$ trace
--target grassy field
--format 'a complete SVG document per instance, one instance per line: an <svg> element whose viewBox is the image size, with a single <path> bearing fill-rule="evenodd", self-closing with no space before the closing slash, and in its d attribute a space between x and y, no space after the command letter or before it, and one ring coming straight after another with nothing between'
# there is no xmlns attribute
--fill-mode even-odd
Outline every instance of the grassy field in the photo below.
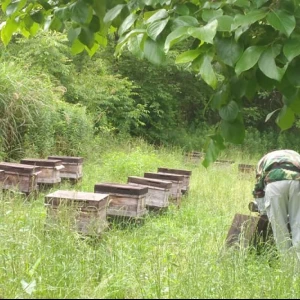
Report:
<svg viewBox="0 0 300 300"><path fill-rule="evenodd" d="M117 147L108 146L95 151L84 161L84 176L82 182L73 187L67 183L63 183L60 187L40 192L36 200L27 201L20 195L13 193L1 193L0 210L0 297L5 298L249 298L300 298L300 276L296 273L294 261L291 257L284 265L278 260L272 259L274 252L272 248L260 255L244 249L236 250L224 248L225 239L235 213L249 214L248 207L254 182L254 175L238 174L237 163L248 163L255 164L259 157L243 157L241 153L231 153L226 158L235 160L234 164L227 167L212 166L207 170L199 164L187 163L179 149L156 149L144 144L128 144ZM143 224L113 225L111 229L105 232L99 241L86 240L67 226L54 227L45 232L46 211L44 207L44 195L57 189L74 189L82 191L93 191L94 183L107 182L125 183L128 176L141 176L148 171L156 172L157 167L179 168L192 170L189 194L183 198L181 209L171 206L165 214L150 213Z"/></svg>

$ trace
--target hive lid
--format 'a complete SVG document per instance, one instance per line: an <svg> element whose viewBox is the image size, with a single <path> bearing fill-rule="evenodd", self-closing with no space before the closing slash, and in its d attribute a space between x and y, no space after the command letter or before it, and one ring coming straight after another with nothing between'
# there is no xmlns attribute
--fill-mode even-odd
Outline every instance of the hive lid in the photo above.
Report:
<svg viewBox="0 0 300 300"><path fill-rule="evenodd" d="M147 185L160 188L170 189L172 186L172 182L170 181L158 179L141 177L131 176L129 176L128 179L128 183L133 183L138 184Z"/></svg>
<svg viewBox="0 0 300 300"><path fill-rule="evenodd" d="M67 156L48 156L48 159L55 159L53 160L57 159L63 161L61 162L74 163L83 163L83 157Z"/></svg>
<svg viewBox="0 0 300 300"><path fill-rule="evenodd" d="M94 185L94 191L97 192L108 193L117 194L136 195L143 195L148 193L148 188L146 187L135 186L127 184L107 183L99 183Z"/></svg>
<svg viewBox="0 0 300 300"><path fill-rule="evenodd" d="M146 172L145 174L144 172L144 177L149 178L159 179L166 180L177 181L179 182L184 180L184 176L182 175L173 174L167 173L162 173Z"/></svg>
<svg viewBox="0 0 300 300"><path fill-rule="evenodd" d="M41 170L39 166L33 166L25 164L17 163L1 162L0 165L0 170L2 170L8 172L13 172L23 174L32 174Z"/></svg>
<svg viewBox="0 0 300 300"><path fill-rule="evenodd" d="M48 159L30 158L25 158L27 159L22 159L21 162L22 164L33 165L39 166L42 167L56 167L62 165L62 161L60 160Z"/></svg>
<svg viewBox="0 0 300 300"><path fill-rule="evenodd" d="M191 176L192 172L192 171L189 170L177 169L163 167L159 167L158 170L158 172L165 173L169 173L173 174L184 175Z"/></svg>

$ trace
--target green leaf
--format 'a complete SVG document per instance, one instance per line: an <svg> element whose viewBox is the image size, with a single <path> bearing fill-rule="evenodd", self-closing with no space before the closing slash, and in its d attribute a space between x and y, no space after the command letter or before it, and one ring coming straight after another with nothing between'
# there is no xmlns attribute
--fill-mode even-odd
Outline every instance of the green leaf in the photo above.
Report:
<svg viewBox="0 0 300 300"><path fill-rule="evenodd" d="M160 65L164 64L165 60L166 60L166 56L162 49L157 42L156 42L149 38L147 38L144 45L144 54L145 58L149 60L152 63L156 65Z"/></svg>
<svg viewBox="0 0 300 300"><path fill-rule="evenodd" d="M222 106L219 110L219 114L222 119L226 121L234 121L237 117L239 112L239 108L236 102L235 101L231 101L226 105Z"/></svg>
<svg viewBox="0 0 300 300"><path fill-rule="evenodd" d="M167 24L169 20L169 18L166 19L157 21L156 21L152 23L148 26L147 31L148 36L154 40L156 40L156 39L161 32L163 31Z"/></svg>
<svg viewBox="0 0 300 300"><path fill-rule="evenodd" d="M230 122L223 120L221 121L220 128L221 134L225 141L235 144L240 144L244 141L245 133L245 128L242 119L237 118L234 122Z"/></svg>
<svg viewBox="0 0 300 300"><path fill-rule="evenodd" d="M75 28L71 28L68 30L68 34L67 35L68 39L72 44L73 42L76 38L77 38L81 31L81 28L79 27Z"/></svg>
<svg viewBox="0 0 300 300"><path fill-rule="evenodd" d="M204 81L210 86L214 89L217 87L217 78L214 71L212 66L211 63L212 58L208 55L205 55L200 58L200 66L199 73Z"/></svg>
<svg viewBox="0 0 300 300"><path fill-rule="evenodd" d="M138 15L134 14L130 14L130 15L126 17L126 18L123 22L119 28L118 33L121 36L132 26L138 17Z"/></svg>
<svg viewBox="0 0 300 300"><path fill-rule="evenodd" d="M231 29L234 30L241 26L247 26L252 24L262 19L267 15L267 11L265 10L259 9L257 10L252 10L248 13L245 15L240 15L240 14L235 16L233 24Z"/></svg>
<svg viewBox="0 0 300 300"><path fill-rule="evenodd" d="M88 27L89 27L90 30L95 33L96 31L97 33L100 29L100 19L97 17L99 16L93 15Z"/></svg>
<svg viewBox="0 0 300 300"><path fill-rule="evenodd" d="M259 8L269 1L270 0L256 0L256 7Z"/></svg>
<svg viewBox="0 0 300 300"><path fill-rule="evenodd" d="M212 163L216 160L220 152L220 151L225 149L224 141L222 137L218 134L213 135L209 136L209 141L206 147L205 148L205 157L202 163L202 165L206 168Z"/></svg>
<svg viewBox="0 0 300 300"><path fill-rule="evenodd" d="M159 20L167 18L169 16L167 11L165 10L167 9L161 9L157 11L144 23L147 24L157 21L158 20Z"/></svg>
<svg viewBox="0 0 300 300"><path fill-rule="evenodd" d="M232 25L234 21L233 17L226 15L222 15L224 16L221 16L216 19L218 22L217 31L230 32L231 30Z"/></svg>
<svg viewBox="0 0 300 300"><path fill-rule="evenodd" d="M81 43L78 39L75 39L72 44L71 51L72 54L75 55L81 53L83 50L84 52L85 46L85 45Z"/></svg>
<svg viewBox="0 0 300 300"><path fill-rule="evenodd" d="M243 48L235 41L233 37L229 38L224 37L226 38L217 38L215 41L216 49L217 53L221 60L221 61L230 66L233 67L238 60L241 56L243 52Z"/></svg>
<svg viewBox="0 0 300 300"><path fill-rule="evenodd" d="M181 15L189 15L190 11L187 5L183 4L179 4L175 6L175 12Z"/></svg>
<svg viewBox="0 0 300 300"><path fill-rule="evenodd" d="M200 48L198 48L194 50L189 50L182 53L176 57L176 61L175 62L176 64L187 63L192 61L198 57L201 53L202 52Z"/></svg>
<svg viewBox="0 0 300 300"><path fill-rule="evenodd" d="M75 22L81 24L87 24L91 21L92 15L92 9L87 3L82 0L79 0L70 5L70 7L71 19Z"/></svg>
<svg viewBox="0 0 300 300"><path fill-rule="evenodd" d="M81 31L78 37L78 38L82 44L86 45L90 50L93 47L94 43L94 33L87 27L83 27L82 26Z"/></svg>
<svg viewBox="0 0 300 300"><path fill-rule="evenodd" d="M274 89L278 82L264 75L260 69L257 69L256 72L256 77L258 85L263 89L267 91L272 91Z"/></svg>
<svg viewBox="0 0 300 300"><path fill-rule="evenodd" d="M277 109L273 111L266 116L265 122L267 122L273 115L275 113L279 110L281 110L279 109L281 108Z"/></svg>
<svg viewBox="0 0 300 300"><path fill-rule="evenodd" d="M287 79L289 83L287 88L289 89L292 84L295 87L300 88L300 71L299 73L300 67L300 61L298 60L293 63L290 64L287 69L285 74Z"/></svg>
<svg viewBox="0 0 300 300"><path fill-rule="evenodd" d="M44 21L44 16L42 12L40 11L36 11L38 12L35 12L30 15L33 21L39 24L43 23Z"/></svg>
<svg viewBox="0 0 300 300"><path fill-rule="evenodd" d="M277 67L275 60L276 53L274 53L274 51L273 47L270 47L263 52L258 62L259 69L268 77L277 81L281 81L287 67L287 64L285 67L281 68Z"/></svg>
<svg viewBox="0 0 300 300"><path fill-rule="evenodd" d="M220 109L221 106L226 104L228 101L229 96L230 94L230 90L228 86L229 85L223 85L223 87L217 92L213 94L210 101L210 105L213 110Z"/></svg>
<svg viewBox="0 0 300 300"><path fill-rule="evenodd" d="M267 16L267 20L270 25L275 29L279 31L287 36L291 36L290 35L293 31L295 29L296 23L295 17L292 15L290 15L283 11L279 10L274 10L270 12L269 12Z"/></svg>
<svg viewBox="0 0 300 300"><path fill-rule="evenodd" d="M202 19L206 22L208 22L213 20L223 15L223 10L221 9L214 10L210 9L203 9L202 12Z"/></svg>
<svg viewBox="0 0 300 300"><path fill-rule="evenodd" d="M6 11L6 15L9 16L10 16L17 11L19 7L20 1L14 1L16 2L12 2L7 6Z"/></svg>
<svg viewBox="0 0 300 300"><path fill-rule="evenodd" d="M8 18L4 26L2 27L1 32L1 38L5 46L7 46L11 39L13 33L17 31L18 27L18 23L13 19Z"/></svg>
<svg viewBox="0 0 300 300"><path fill-rule="evenodd" d="M128 50L135 56L141 59L145 56L144 55L142 51L141 52L141 47L142 41L144 37L144 35L142 34L138 34L140 35L133 36L129 38L128 43Z"/></svg>
<svg viewBox="0 0 300 300"><path fill-rule="evenodd" d="M214 37L215 37L218 24L217 20L215 20L202 27L196 28L190 27L188 30L188 34L204 42L212 44L213 42Z"/></svg>
<svg viewBox="0 0 300 300"><path fill-rule="evenodd" d="M172 23L174 28L172 29L174 30L178 27L188 26L192 26L195 27L199 26L199 23L197 19L191 16L179 16L181 17L177 17Z"/></svg>
<svg viewBox="0 0 300 300"><path fill-rule="evenodd" d="M243 72L248 70L252 68L258 61L265 47L261 46L249 46L244 52L241 57L237 62L235 69L236 74L239 75Z"/></svg>
<svg viewBox="0 0 300 300"><path fill-rule="evenodd" d="M113 21L121 12L125 6L125 4L118 4L107 12L104 17L104 22L107 23Z"/></svg>
<svg viewBox="0 0 300 300"><path fill-rule="evenodd" d="M187 38L188 36L188 28L190 27L185 26L184 27L180 27L171 32L167 37L165 43L165 47L164 45L165 52L168 52L171 47L175 44Z"/></svg>
<svg viewBox="0 0 300 300"><path fill-rule="evenodd" d="M293 38L288 40L284 45L283 50L284 55L285 55L289 62L291 61L296 57L300 55L300 37L296 37L298 38Z"/></svg>
<svg viewBox="0 0 300 300"><path fill-rule="evenodd" d="M284 105L279 114L277 117L276 122L279 127L283 130L289 129L293 124L295 120L295 115L294 113L288 106Z"/></svg>

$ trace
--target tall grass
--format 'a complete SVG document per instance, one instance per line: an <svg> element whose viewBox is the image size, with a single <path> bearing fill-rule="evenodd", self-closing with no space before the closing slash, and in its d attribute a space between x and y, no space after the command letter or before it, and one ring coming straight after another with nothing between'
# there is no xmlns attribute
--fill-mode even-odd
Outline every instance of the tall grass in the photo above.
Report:
<svg viewBox="0 0 300 300"><path fill-rule="evenodd" d="M143 171L154 171L160 166L184 168L192 170L189 195L184 196L180 210L173 206L164 214L149 213L143 224L130 224L122 227L114 226L103 234L102 238L96 241L82 239L79 234L71 230L67 223L45 230L46 212L43 202L45 194L58 189L54 188L47 191L41 191L37 199L29 201L16 194L2 193L0 203L0 296L7 298L250 298L298 298L300 294L300 277L295 268L292 258L283 266L280 260L273 259L272 248L259 256L254 251L226 249L223 244L235 213L250 214L247 208L255 176L238 174L237 163L227 167L213 166L206 170L199 164L187 163L179 149L156 149L138 140L135 144L129 142L116 146L99 144L99 152L93 154L84 161L84 178L75 188L67 183L61 183L60 189L74 189L93 192L94 183L104 181L125 182L128 175L142 175Z"/></svg>

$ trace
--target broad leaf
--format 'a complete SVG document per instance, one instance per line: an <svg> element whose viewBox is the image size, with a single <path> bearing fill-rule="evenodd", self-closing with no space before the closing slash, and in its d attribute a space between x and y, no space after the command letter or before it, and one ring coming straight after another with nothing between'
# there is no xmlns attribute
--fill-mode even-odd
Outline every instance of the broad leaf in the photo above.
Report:
<svg viewBox="0 0 300 300"><path fill-rule="evenodd" d="M221 121L220 128L221 134L224 139L229 142L235 144L240 144L244 141L245 133L245 129L244 124L242 120L239 118L232 122L230 122L223 120Z"/></svg>
<svg viewBox="0 0 300 300"><path fill-rule="evenodd" d="M202 27L196 28L194 28L192 27L188 29L188 34L204 42L212 44L213 42L213 40L216 34L216 30L218 25L218 22L215 20Z"/></svg>
<svg viewBox="0 0 300 300"><path fill-rule="evenodd" d="M267 122L273 115L275 113L279 110L281 109L277 109L273 111L266 116L265 122Z"/></svg>
<svg viewBox="0 0 300 300"><path fill-rule="evenodd" d="M203 9L202 14L202 19L206 22L212 21L213 20L223 15L223 10L221 9L214 10L210 9Z"/></svg>
<svg viewBox="0 0 300 300"><path fill-rule="evenodd" d="M7 20L4 26L2 27L1 32L1 38L5 46L7 46L11 39L13 33L18 29L18 25L16 21L13 19L7 19Z"/></svg>
<svg viewBox="0 0 300 300"><path fill-rule="evenodd" d="M220 152L220 151L225 149L224 141L222 137L218 134L208 136L209 140L205 148L205 157L202 163L202 165L206 168L212 163L216 160Z"/></svg>
<svg viewBox="0 0 300 300"><path fill-rule="evenodd" d="M132 26L138 17L138 15L134 14L130 14L130 15L126 17L126 18L123 22L119 28L118 33L121 36Z"/></svg>
<svg viewBox="0 0 300 300"><path fill-rule="evenodd" d="M253 10L248 13L249 14L243 15L236 15L234 19L234 21L232 25L232 30L234 30L239 27L242 26L247 26L252 24L262 19L267 15L267 11L260 9L258 10Z"/></svg>
<svg viewBox="0 0 300 300"><path fill-rule="evenodd" d="M259 69L268 77L275 80L280 81L282 78L284 74L287 67L287 64L285 67L281 68L277 67L275 60L276 53L274 53L273 47L269 47L271 48L266 49L261 56L258 62Z"/></svg>
<svg viewBox="0 0 300 300"><path fill-rule="evenodd" d="M180 27L171 32L167 37L165 43L165 47L164 45L165 52L168 52L169 50L174 44L179 42L187 38L188 36L188 28L190 27L185 26L184 27Z"/></svg>
<svg viewBox="0 0 300 300"><path fill-rule="evenodd" d="M217 78L212 66L211 62L212 58L208 55L205 55L201 57L200 64L200 68L199 73L204 81L210 86L214 89L217 87Z"/></svg>
<svg viewBox="0 0 300 300"><path fill-rule="evenodd" d="M147 31L148 36L154 40L156 40L156 39L161 32L163 31L167 24L169 20L169 18L166 19L157 21L156 21L152 23L148 26Z"/></svg>
<svg viewBox="0 0 300 300"><path fill-rule="evenodd" d="M93 47L94 43L94 33L87 27L83 27L82 26L81 31L78 37L78 38L82 44L86 45L90 50Z"/></svg>
<svg viewBox="0 0 300 300"><path fill-rule="evenodd" d="M165 62L166 58L166 56L163 50L158 43L149 38L147 38L144 44L144 54L145 58L149 60L152 63L156 65L161 65Z"/></svg>
<svg viewBox="0 0 300 300"><path fill-rule="evenodd" d="M184 52L176 57L175 63L177 64L186 63L190 62L197 58L201 53L202 52L200 48L198 48L194 50L189 50L185 52Z"/></svg>
<svg viewBox="0 0 300 300"><path fill-rule="evenodd" d="M217 54L224 63L232 67L233 67L242 54L243 52L243 48L236 42L235 42L234 38L217 38L215 42Z"/></svg>
<svg viewBox="0 0 300 300"><path fill-rule="evenodd" d="M298 38L289 39L285 44L283 48L283 52L286 57L289 60L287 61L292 61L294 58L300 55L300 37L296 37Z"/></svg>
<svg viewBox="0 0 300 300"><path fill-rule="evenodd" d="M292 33L295 28L296 23L294 15L290 15L283 11L279 10L272 10L272 11L268 13L267 18L268 23L275 29L288 36Z"/></svg>
<svg viewBox="0 0 300 300"><path fill-rule="evenodd" d="M226 105L222 106L219 110L219 114L222 119L226 121L234 121L237 117L239 112L239 108L236 102L235 101L231 101Z"/></svg>
<svg viewBox="0 0 300 300"><path fill-rule="evenodd" d="M288 106L284 105L279 114L276 120L277 125L283 130L289 129L293 124L295 120L295 115L294 113Z"/></svg>
<svg viewBox="0 0 300 300"><path fill-rule="evenodd" d="M219 31L230 32L231 30L232 25L234 21L233 17L226 15L222 15L224 16L221 16L216 19L218 22L217 31Z"/></svg>
<svg viewBox="0 0 300 300"><path fill-rule="evenodd" d="M91 21L92 15L92 9L87 3L82 0L79 0L70 5L70 6L71 19L75 22L76 22L80 24L87 24Z"/></svg>
<svg viewBox="0 0 300 300"><path fill-rule="evenodd" d="M115 6L106 13L104 17L104 21L105 23L113 21L121 12L125 6L125 4L119 4Z"/></svg>
<svg viewBox="0 0 300 300"><path fill-rule="evenodd" d="M199 26L199 23L197 19L191 16L179 16L181 17L177 17L174 21L173 19L172 26L174 31L177 27L190 26L195 27Z"/></svg>
<svg viewBox="0 0 300 300"><path fill-rule="evenodd" d="M236 74L239 75L243 72L252 68L258 61L265 47L261 46L249 46L244 52L241 57L238 61L236 65L235 70Z"/></svg>
<svg viewBox="0 0 300 300"><path fill-rule="evenodd" d="M158 20L164 19L168 17L168 11L167 13L166 9L161 9L159 10L150 17L145 23L148 24L154 22Z"/></svg>
<svg viewBox="0 0 300 300"><path fill-rule="evenodd" d="M116 55L120 54L124 46L125 46L129 39L130 38L134 36L142 33L146 33L146 30L144 29L136 29L132 30L120 39L118 44L117 45L115 49L115 53Z"/></svg>
<svg viewBox="0 0 300 300"><path fill-rule="evenodd" d="M210 105L213 110L220 109L221 106L225 105L228 101L229 96L230 94L230 90L228 86L229 85L223 85L222 89L221 89L217 92L213 94L210 100Z"/></svg>
<svg viewBox="0 0 300 300"><path fill-rule="evenodd" d="M81 53L83 50L84 52L85 46L85 45L81 43L78 39L75 39L72 44L71 49L71 53L74 55Z"/></svg>

